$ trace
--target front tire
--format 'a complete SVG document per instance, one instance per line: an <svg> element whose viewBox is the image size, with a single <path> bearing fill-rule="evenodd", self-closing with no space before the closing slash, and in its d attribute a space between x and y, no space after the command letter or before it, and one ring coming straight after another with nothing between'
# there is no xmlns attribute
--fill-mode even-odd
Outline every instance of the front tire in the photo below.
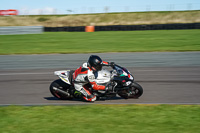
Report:
<svg viewBox="0 0 200 133"><path fill-rule="evenodd" d="M134 82L133 82L131 86L130 90L132 94L129 94L131 95L127 98L138 98L143 94L143 90L142 85L141 87L138 83Z"/></svg>
<svg viewBox="0 0 200 133"><path fill-rule="evenodd" d="M52 95L57 98L63 100L69 100L73 98L74 97L70 95L69 91L70 85L69 85L65 83L60 79L53 81L50 86L50 88L49 88ZM67 95L66 95L56 90L57 89L59 89L66 92L67 93L69 94Z"/></svg>
<svg viewBox="0 0 200 133"><path fill-rule="evenodd" d="M123 90L118 93L119 97L120 95L121 97L126 99L133 98L137 99L138 98L143 94L143 89L138 83L134 82L133 82L130 87L129 89Z"/></svg>

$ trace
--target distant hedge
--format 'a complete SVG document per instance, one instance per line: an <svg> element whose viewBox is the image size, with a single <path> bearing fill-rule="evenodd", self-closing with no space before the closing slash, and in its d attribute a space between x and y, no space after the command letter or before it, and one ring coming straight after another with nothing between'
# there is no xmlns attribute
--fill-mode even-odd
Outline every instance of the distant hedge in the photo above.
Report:
<svg viewBox="0 0 200 133"><path fill-rule="evenodd" d="M95 26L95 31L126 31L143 30L168 30L185 29L200 29L200 23L181 23L179 24L160 24L142 25L119 25L101 26ZM71 32L84 32L85 30L85 26L77 26L73 27L68 26L64 27L44 27L44 31L47 32L58 32L62 31Z"/></svg>

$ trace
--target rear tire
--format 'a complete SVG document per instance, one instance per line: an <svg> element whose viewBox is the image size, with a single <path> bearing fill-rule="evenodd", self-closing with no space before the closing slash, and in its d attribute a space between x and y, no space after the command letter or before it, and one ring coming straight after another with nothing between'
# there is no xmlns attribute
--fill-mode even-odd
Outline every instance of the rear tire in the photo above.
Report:
<svg viewBox="0 0 200 133"><path fill-rule="evenodd" d="M69 92L70 85L69 85L61 80L62 79L60 79L53 81L51 84L49 89L50 89L51 94L59 99L64 100L66 100L73 99L73 95L72 97ZM54 89L54 87L58 89L62 90L68 93L70 95L68 96L62 93L57 91L57 90Z"/></svg>

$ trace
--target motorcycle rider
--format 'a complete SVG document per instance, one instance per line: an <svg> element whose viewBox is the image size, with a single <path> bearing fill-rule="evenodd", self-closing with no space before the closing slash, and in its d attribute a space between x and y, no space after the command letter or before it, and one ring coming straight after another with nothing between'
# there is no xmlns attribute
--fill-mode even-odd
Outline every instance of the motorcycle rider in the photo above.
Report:
<svg viewBox="0 0 200 133"><path fill-rule="evenodd" d="M91 55L88 60L89 61L85 63L77 69L75 71L73 74L73 80L74 86L76 90L82 93L83 97L86 101L94 101L96 100L96 96L92 94L92 93L87 85L89 83L94 90L106 90L104 91L112 90L112 86L111 84L105 85L107 86L99 85L95 82L95 79L97 76L98 71L102 70L102 66L114 66L114 62L108 62L102 61L102 60L99 56L95 55Z"/></svg>

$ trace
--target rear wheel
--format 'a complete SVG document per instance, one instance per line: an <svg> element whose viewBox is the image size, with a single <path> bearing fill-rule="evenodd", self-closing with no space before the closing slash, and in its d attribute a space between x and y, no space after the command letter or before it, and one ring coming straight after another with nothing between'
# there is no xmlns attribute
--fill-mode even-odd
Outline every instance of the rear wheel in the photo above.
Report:
<svg viewBox="0 0 200 133"><path fill-rule="evenodd" d="M69 91L70 85L69 85L65 83L60 79L56 80L55 81L51 83L50 88L49 88L52 95L62 100L68 100L73 98L73 96L71 96ZM62 91L65 92L67 94L65 94L61 92ZM58 89L60 90L62 90L61 91L57 91L59 90Z"/></svg>

